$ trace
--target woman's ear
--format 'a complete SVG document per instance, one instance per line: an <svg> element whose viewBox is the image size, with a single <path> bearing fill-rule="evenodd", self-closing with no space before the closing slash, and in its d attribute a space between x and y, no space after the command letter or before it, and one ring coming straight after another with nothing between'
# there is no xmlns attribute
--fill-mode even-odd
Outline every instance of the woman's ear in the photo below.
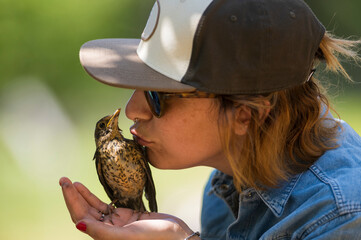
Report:
<svg viewBox="0 0 361 240"><path fill-rule="evenodd" d="M240 136L245 135L248 129L249 124L251 120L251 109L248 107L244 105L243 105L234 110L236 111L235 113L234 128L235 134Z"/></svg>
<svg viewBox="0 0 361 240"><path fill-rule="evenodd" d="M251 119L252 115L251 112L251 108L244 105L242 105L236 109L234 125L234 130L236 135L245 135L248 129ZM271 105L269 101L264 101L263 106L265 107L261 107L258 109L259 113L259 124L263 124L263 123L268 116L270 112L270 105Z"/></svg>

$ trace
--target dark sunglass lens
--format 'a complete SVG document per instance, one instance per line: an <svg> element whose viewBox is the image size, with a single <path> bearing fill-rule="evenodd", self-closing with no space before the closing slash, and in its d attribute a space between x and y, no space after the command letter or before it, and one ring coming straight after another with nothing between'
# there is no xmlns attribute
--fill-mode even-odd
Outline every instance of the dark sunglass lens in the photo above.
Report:
<svg viewBox="0 0 361 240"><path fill-rule="evenodd" d="M160 98L159 93L155 91L146 91L146 97L147 95L148 102L150 106L152 111L159 117L161 113L161 109Z"/></svg>

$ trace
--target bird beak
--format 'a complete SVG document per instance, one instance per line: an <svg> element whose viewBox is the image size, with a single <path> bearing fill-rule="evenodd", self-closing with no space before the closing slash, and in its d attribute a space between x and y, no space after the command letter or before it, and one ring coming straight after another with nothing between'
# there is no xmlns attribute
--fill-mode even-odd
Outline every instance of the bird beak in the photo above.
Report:
<svg viewBox="0 0 361 240"><path fill-rule="evenodd" d="M118 127L118 120L121 109L119 107L119 110L118 108L112 116L107 125L107 128L111 127L113 129L117 129Z"/></svg>

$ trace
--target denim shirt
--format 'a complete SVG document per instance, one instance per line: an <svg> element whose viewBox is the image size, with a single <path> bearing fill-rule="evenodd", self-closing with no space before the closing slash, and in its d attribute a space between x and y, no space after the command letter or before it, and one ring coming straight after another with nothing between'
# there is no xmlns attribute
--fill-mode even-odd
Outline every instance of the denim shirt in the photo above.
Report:
<svg viewBox="0 0 361 240"><path fill-rule="evenodd" d="M278 188L265 191L261 191L253 189L248 189L239 194L234 187L232 177L217 170L213 171L205 188L201 218L202 227L201 234L201 239L205 240L226 239L340 239L361 239L361 137L348 125L342 121L341 122L344 129L339 138L339 147L326 152L306 171L298 175L294 176Z"/></svg>

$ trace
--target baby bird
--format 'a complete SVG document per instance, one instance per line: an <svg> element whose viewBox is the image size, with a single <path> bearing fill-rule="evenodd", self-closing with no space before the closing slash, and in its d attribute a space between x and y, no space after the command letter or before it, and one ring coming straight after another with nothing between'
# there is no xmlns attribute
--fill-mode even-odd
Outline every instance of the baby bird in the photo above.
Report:
<svg viewBox="0 0 361 240"><path fill-rule="evenodd" d="M147 161L145 149L135 141L124 138L118 126L118 120L121 109L117 109L114 114L104 117L97 122L95 132L96 151L94 156L98 177L106 192L111 201L108 214L110 214L113 206L125 208L130 208L136 211L143 212L147 212L142 199L143 191L145 191L145 195L149 203L149 209L153 212L157 212L157 204L155 196L155 188L150 169Z"/></svg>

